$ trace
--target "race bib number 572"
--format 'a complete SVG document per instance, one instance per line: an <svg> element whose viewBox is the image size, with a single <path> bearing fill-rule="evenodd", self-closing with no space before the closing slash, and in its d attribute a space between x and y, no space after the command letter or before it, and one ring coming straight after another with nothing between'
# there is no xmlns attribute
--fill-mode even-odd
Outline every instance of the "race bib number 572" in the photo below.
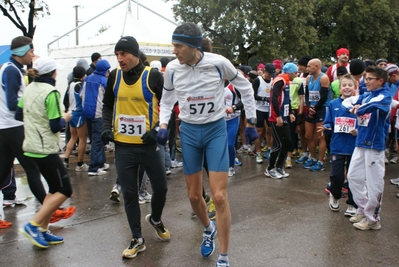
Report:
<svg viewBox="0 0 399 267"><path fill-rule="evenodd" d="M146 129L146 119L144 115L140 116L132 116L120 114L118 120L119 118L118 129L118 133L128 136L141 136L145 133Z"/></svg>

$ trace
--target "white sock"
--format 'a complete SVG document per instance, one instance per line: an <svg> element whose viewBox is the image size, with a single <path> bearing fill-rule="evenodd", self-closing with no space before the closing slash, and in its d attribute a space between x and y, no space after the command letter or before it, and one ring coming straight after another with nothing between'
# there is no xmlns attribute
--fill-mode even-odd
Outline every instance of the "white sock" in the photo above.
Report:
<svg viewBox="0 0 399 267"><path fill-rule="evenodd" d="M224 254L220 253L218 259L218 260L222 260L226 262L229 262L228 254Z"/></svg>
<svg viewBox="0 0 399 267"><path fill-rule="evenodd" d="M204 231L208 232L212 232L214 229L213 224L210 222L208 226L205 227Z"/></svg>

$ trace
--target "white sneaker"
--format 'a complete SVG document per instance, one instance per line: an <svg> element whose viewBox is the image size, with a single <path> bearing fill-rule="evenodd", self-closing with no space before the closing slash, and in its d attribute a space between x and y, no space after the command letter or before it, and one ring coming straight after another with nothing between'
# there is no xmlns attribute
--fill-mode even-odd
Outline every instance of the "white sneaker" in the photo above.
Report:
<svg viewBox="0 0 399 267"><path fill-rule="evenodd" d="M9 207L15 205L26 205L26 198L21 198L15 197L15 199L13 200L3 200L3 206L5 207Z"/></svg>
<svg viewBox="0 0 399 267"><path fill-rule="evenodd" d="M228 173L228 177L231 177L235 175L235 169L233 167L229 167Z"/></svg>
<svg viewBox="0 0 399 267"><path fill-rule="evenodd" d="M104 170L108 170L110 167L110 165L106 163L105 162L102 168Z"/></svg>
<svg viewBox="0 0 399 267"><path fill-rule="evenodd" d="M152 198L152 195L147 192L144 196L140 195L142 196L139 196L145 200L145 203L150 203Z"/></svg>
<svg viewBox="0 0 399 267"><path fill-rule="evenodd" d="M79 172L88 171L89 167L88 165L84 163L82 166L76 166L75 171Z"/></svg>
<svg viewBox="0 0 399 267"><path fill-rule="evenodd" d="M145 199L139 195L138 200L139 205L142 205L146 203Z"/></svg>
<svg viewBox="0 0 399 267"><path fill-rule="evenodd" d="M259 164L263 163L263 159L261 153L259 152L257 152L256 157L256 163Z"/></svg>
<svg viewBox="0 0 399 267"><path fill-rule="evenodd" d="M350 205L349 204L344 214L345 216L349 216L351 217L355 215L357 210L354 206Z"/></svg>
<svg viewBox="0 0 399 267"><path fill-rule="evenodd" d="M390 179L391 184L399 185L399 178L393 178L395 179Z"/></svg>
<svg viewBox="0 0 399 267"><path fill-rule="evenodd" d="M394 156L390 161L390 163L395 164L399 163L398 162L398 156Z"/></svg>
<svg viewBox="0 0 399 267"><path fill-rule="evenodd" d="M88 175L92 176L96 176L103 175L107 174L107 172L101 168L100 168L95 172L88 172Z"/></svg>
<svg viewBox="0 0 399 267"><path fill-rule="evenodd" d="M105 147L104 148L106 152L113 152L115 149L112 142L108 143L110 144L105 145Z"/></svg>
<svg viewBox="0 0 399 267"><path fill-rule="evenodd" d="M334 198L334 197L330 192L329 199L329 206L332 211L339 211L339 200Z"/></svg>
<svg viewBox="0 0 399 267"><path fill-rule="evenodd" d="M172 170L171 172L170 168L166 168L166 175L168 176L172 174Z"/></svg>
<svg viewBox="0 0 399 267"><path fill-rule="evenodd" d="M361 221L353 224L354 227L360 230L379 230L381 229L381 225L379 221L372 223L368 222L366 218L363 218Z"/></svg>
<svg viewBox="0 0 399 267"><path fill-rule="evenodd" d="M357 213L348 220L353 223L357 223L366 218L364 214L359 214Z"/></svg>
<svg viewBox="0 0 399 267"><path fill-rule="evenodd" d="M117 202L120 202L120 193L121 189L120 185L116 184L115 184L112 189L110 197L110 200Z"/></svg>
<svg viewBox="0 0 399 267"><path fill-rule="evenodd" d="M283 177L281 178L285 178L289 177L289 173L285 172L285 170L281 168L276 168L277 173L278 173Z"/></svg>
<svg viewBox="0 0 399 267"><path fill-rule="evenodd" d="M276 168L274 168L270 170L269 171L267 167L264 173L267 176L273 179L281 179L282 177L282 175L276 171Z"/></svg>
<svg viewBox="0 0 399 267"><path fill-rule="evenodd" d="M173 168L183 167L183 163L178 161L177 159L175 159L172 161L171 162Z"/></svg>

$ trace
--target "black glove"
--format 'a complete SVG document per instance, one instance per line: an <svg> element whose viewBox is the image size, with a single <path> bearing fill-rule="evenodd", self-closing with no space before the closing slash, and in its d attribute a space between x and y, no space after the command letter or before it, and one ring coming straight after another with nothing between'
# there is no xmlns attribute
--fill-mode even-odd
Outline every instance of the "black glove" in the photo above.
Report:
<svg viewBox="0 0 399 267"><path fill-rule="evenodd" d="M114 136L112 130L110 129L105 129L107 130L103 130L101 134L101 140L104 141L112 141L114 140Z"/></svg>
<svg viewBox="0 0 399 267"><path fill-rule="evenodd" d="M144 134L141 138L144 142L144 143L149 144L156 144L157 140L156 141L158 131L154 128Z"/></svg>
<svg viewBox="0 0 399 267"><path fill-rule="evenodd" d="M304 122L304 118L302 114L298 114L296 120L297 125L299 125L303 123Z"/></svg>

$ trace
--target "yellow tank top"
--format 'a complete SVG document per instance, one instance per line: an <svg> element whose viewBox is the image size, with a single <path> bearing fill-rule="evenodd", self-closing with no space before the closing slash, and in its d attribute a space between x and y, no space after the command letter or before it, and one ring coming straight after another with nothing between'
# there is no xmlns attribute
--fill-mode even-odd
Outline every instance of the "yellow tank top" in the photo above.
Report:
<svg viewBox="0 0 399 267"><path fill-rule="evenodd" d="M158 121L158 100L155 94L151 89L149 85L149 75L151 68L146 66L139 79L132 85L126 84L123 78L123 73L121 69L117 67L115 82L113 88L115 98L115 102L113 118L114 132L114 140L118 142L132 144L144 144L140 137L146 132L153 128Z"/></svg>

